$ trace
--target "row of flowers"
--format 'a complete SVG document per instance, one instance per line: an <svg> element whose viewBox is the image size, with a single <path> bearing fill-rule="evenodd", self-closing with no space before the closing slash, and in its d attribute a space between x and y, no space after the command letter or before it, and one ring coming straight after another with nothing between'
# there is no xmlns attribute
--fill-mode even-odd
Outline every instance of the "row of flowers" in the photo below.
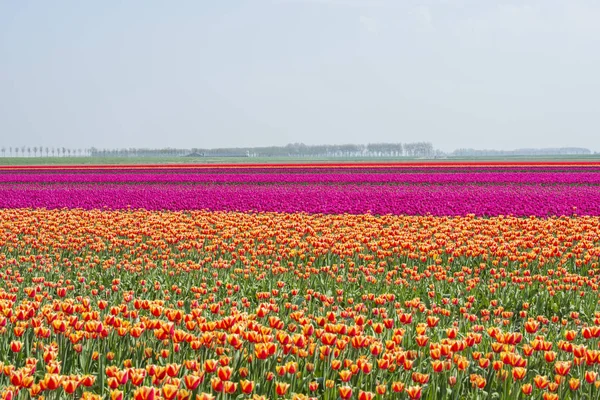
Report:
<svg viewBox="0 0 600 400"><path fill-rule="evenodd" d="M235 170L163 170L159 169L143 171L124 168L109 170L80 170L13 171L0 171L0 183L152 183L195 184L233 184L250 183L273 184L417 184L497 184L520 185L526 184L563 185L600 185L600 168L591 168L583 170L573 169L530 171L526 172L510 170L477 171L467 170L449 172L445 169L432 169L420 172L400 170L384 171L366 168L357 170L320 171L287 169L265 170L242 168Z"/></svg>
<svg viewBox="0 0 600 400"><path fill-rule="evenodd" d="M344 214L342 213L361 214L365 213L407 215L462 216L472 214L479 216L513 215L522 216L600 215L600 186L590 186L494 185L414 185L398 186L388 185L368 186L356 184L338 185L182 185L162 184L156 185L40 184L2 184L0 188L0 208L54 208L116 209L141 208L153 210L190 210L233 211Z"/></svg>
<svg viewBox="0 0 600 400"><path fill-rule="evenodd" d="M600 397L600 319L599 294L600 222L598 217L558 218L387 216L127 210L123 211L0 209L0 384L4 398L210 399L214 398L375 399L391 398L559 398L590 399Z"/></svg>

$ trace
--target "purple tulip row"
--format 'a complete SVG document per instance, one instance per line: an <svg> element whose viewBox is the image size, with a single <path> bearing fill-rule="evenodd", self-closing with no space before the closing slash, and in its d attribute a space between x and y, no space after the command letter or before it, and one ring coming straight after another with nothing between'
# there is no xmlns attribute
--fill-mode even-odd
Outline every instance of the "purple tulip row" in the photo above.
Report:
<svg viewBox="0 0 600 400"><path fill-rule="evenodd" d="M595 185L549 185L513 183L499 185L485 184L475 184L467 181L458 184L432 185L423 184L403 185L321 184L248 184L244 185L214 184L175 185L171 184L128 184L58 183L49 185L40 183L0 184L0 208L108 208L113 209L142 208L156 210L188 210L195 209L262 212L353 213L393 214L450 216L472 214L479 216L510 215L523 216L600 215L600 187Z"/></svg>
<svg viewBox="0 0 600 400"><path fill-rule="evenodd" d="M75 184L90 183L104 184L109 183L217 184L389 184L452 184L459 185L467 183L474 184L514 184L577 185L600 185L600 171L575 173L545 172L528 173L512 172L461 172L457 173L439 172L434 173L390 172L367 171L351 173L340 172L314 173L292 173L286 172L262 173L251 170L237 173L220 172L222 173L198 171L194 173L183 173L176 171L154 174L118 170L110 173L89 172L85 173L68 172L62 173L21 173L0 174L0 184L19 183L71 183Z"/></svg>

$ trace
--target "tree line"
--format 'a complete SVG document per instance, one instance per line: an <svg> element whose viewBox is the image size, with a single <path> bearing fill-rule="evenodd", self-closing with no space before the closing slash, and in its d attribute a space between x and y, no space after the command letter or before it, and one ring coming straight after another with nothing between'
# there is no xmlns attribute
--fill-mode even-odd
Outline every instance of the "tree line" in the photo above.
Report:
<svg viewBox="0 0 600 400"><path fill-rule="evenodd" d="M455 157L473 157L490 156L494 157L499 156L532 156L555 155L588 155L593 153L588 148L572 147L562 147L560 148L526 148L511 150L476 149L464 148L455 150L449 155Z"/></svg>
<svg viewBox="0 0 600 400"><path fill-rule="evenodd" d="M201 157L403 157L433 157L438 153L430 142L416 142L414 143L374 143L365 145L355 144L327 145L308 145L301 143L293 143L283 146L210 148L193 148L189 149L167 148L156 149L142 148L118 149L103 149L91 148L91 155L102 157L169 157L178 156Z"/></svg>
<svg viewBox="0 0 600 400"><path fill-rule="evenodd" d="M76 149L64 147L36 146L2 146L0 149L3 157L9 156L10 157L32 157L32 152L34 157L74 157L91 156L91 149L76 148Z"/></svg>
<svg viewBox="0 0 600 400"><path fill-rule="evenodd" d="M0 148L3 156L30 157L68 157L79 156L102 157L252 157L407 157L430 158L441 154L428 142L416 142L412 143L372 143L364 145L358 144L324 145L308 145L301 143L291 143L285 146L245 147L223 148L136 148L104 149L93 147L86 149L74 149L63 147L36 146L4 147Z"/></svg>
<svg viewBox="0 0 600 400"><path fill-rule="evenodd" d="M578 147L544 148L527 148L512 150L495 150L464 148L459 149L447 154L434 148L431 142L413 142L409 143L383 143L327 145L307 145L303 143L291 143L284 146L209 148L125 148L115 149L54 147L46 146L0 146L0 151L3 157L150 157L292 157L300 158L309 157L319 158L342 157L348 158L357 157L388 157L435 158L456 157L509 156L564 155L582 155L593 154L589 149Z"/></svg>

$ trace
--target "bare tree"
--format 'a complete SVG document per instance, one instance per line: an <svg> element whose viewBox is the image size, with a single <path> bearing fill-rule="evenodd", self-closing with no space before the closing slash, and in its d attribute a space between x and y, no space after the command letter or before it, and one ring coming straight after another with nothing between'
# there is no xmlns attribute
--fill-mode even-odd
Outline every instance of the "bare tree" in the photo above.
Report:
<svg viewBox="0 0 600 400"><path fill-rule="evenodd" d="M3 157L5 157L6 149L7 148L3 146L1 149L2 153L3 153Z"/></svg>
<svg viewBox="0 0 600 400"><path fill-rule="evenodd" d="M36 146L33 147L34 156L37 156L38 147Z"/></svg>
<svg viewBox="0 0 600 400"><path fill-rule="evenodd" d="M45 148L46 157L48 157L49 153L49 148L47 145Z"/></svg>

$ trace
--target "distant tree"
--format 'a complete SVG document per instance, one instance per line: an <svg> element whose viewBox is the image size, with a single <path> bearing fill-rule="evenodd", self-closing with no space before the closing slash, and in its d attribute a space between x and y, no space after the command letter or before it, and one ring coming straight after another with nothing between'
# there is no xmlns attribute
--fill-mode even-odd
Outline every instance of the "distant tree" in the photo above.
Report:
<svg viewBox="0 0 600 400"><path fill-rule="evenodd" d="M31 157L31 151L32 151L31 147L27 147L28 157Z"/></svg>
<svg viewBox="0 0 600 400"><path fill-rule="evenodd" d="M25 156L26 146L21 146L21 153L23 157Z"/></svg>
<svg viewBox="0 0 600 400"><path fill-rule="evenodd" d="M18 157L19 152L19 148L17 147L15 147L16 156Z"/></svg>
<svg viewBox="0 0 600 400"><path fill-rule="evenodd" d="M9 147L9 152L11 157L12 157L13 149L12 147L13 146Z"/></svg>
<svg viewBox="0 0 600 400"><path fill-rule="evenodd" d="M6 149L7 148L3 146L1 149L2 153L3 153L3 157L5 157Z"/></svg>
<svg viewBox="0 0 600 400"><path fill-rule="evenodd" d="M408 143L404 144L404 151L407 157L413 157L415 156L416 146L414 143Z"/></svg>
<svg viewBox="0 0 600 400"><path fill-rule="evenodd" d="M48 157L49 153L49 148L47 145L45 148L46 157Z"/></svg>
<svg viewBox="0 0 600 400"><path fill-rule="evenodd" d="M38 147L36 146L33 147L34 156L37 156Z"/></svg>
<svg viewBox="0 0 600 400"><path fill-rule="evenodd" d="M64 158L66 153L66 148L64 147L63 147L60 149L62 153L62 155Z"/></svg>

